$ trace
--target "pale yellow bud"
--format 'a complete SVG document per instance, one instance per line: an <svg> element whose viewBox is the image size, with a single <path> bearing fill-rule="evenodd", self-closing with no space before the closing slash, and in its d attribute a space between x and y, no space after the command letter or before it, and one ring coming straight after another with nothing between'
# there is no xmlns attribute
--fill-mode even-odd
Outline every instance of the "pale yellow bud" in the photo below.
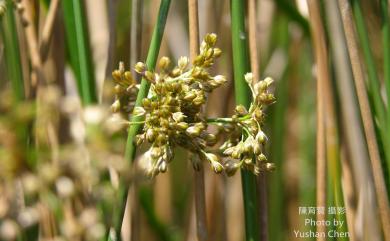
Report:
<svg viewBox="0 0 390 241"><path fill-rule="evenodd" d="M136 64L134 68L136 72L142 74L146 69L146 65L144 63L140 62L136 63Z"/></svg>
<svg viewBox="0 0 390 241"><path fill-rule="evenodd" d="M164 70L168 68L170 64L170 60L169 58L164 56L165 57L162 57L159 61L159 68L163 69Z"/></svg>
<svg viewBox="0 0 390 241"><path fill-rule="evenodd" d="M178 61L178 67L182 70L184 70L187 66L189 62L189 59L187 57L183 56L179 58Z"/></svg>

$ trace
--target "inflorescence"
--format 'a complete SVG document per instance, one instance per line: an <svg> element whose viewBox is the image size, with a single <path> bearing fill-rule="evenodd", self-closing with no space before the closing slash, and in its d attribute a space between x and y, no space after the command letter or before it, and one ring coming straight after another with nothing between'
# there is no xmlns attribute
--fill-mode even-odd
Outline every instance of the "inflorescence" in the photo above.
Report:
<svg viewBox="0 0 390 241"><path fill-rule="evenodd" d="M269 92L268 88L272 83L272 78L267 78L256 83L251 73L246 74L245 78L252 91L253 100L248 111L244 106L238 105L232 118L207 118L203 112L209 93L228 81L224 75L210 75L209 69L222 52L219 48L215 47L217 39L216 34L207 34L201 44L200 53L193 61L191 67L188 57L180 57L176 66L171 68L171 60L167 57L162 57L158 62L159 73L153 71L140 61L135 66L135 71L143 77L150 85L149 95L143 99L140 106L135 106L136 97L139 87L129 71L125 71L122 62L119 68L113 72L113 77L116 84L115 89L116 99L112 106L112 111L124 113L130 118L130 112L134 116L141 118L141 121L129 122L129 124L143 124L142 132L135 137L136 144L148 143L150 147L140 159L139 164L145 171L147 175L152 177L167 170L168 163L173 159L175 147L180 146L191 152L191 162L196 170L203 161L209 162L213 170L217 173L225 172L229 175L233 175L239 168L245 168L256 174L260 171L273 169L273 164L267 162L264 152L264 148L267 138L261 128L264 121L263 108L275 101L273 94ZM218 141L216 135L209 131L208 125L217 125L226 132L227 139L219 149L211 150Z"/></svg>

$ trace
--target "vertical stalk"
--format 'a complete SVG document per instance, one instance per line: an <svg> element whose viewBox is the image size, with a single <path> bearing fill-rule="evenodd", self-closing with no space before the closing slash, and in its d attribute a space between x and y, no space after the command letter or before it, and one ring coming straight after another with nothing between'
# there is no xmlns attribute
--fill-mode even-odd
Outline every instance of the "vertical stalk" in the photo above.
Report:
<svg viewBox="0 0 390 241"><path fill-rule="evenodd" d="M249 88L244 79L244 75L250 70L248 51L247 39L245 27L245 1L237 0L230 0L231 8L231 14L233 54L234 79L236 104L240 104L249 107L250 103L250 95ZM258 207L256 191L256 177L248 171L242 170L241 172L244 204L245 222L246 240L251 241L259 240L259 236L258 229L259 225L258 214Z"/></svg>
<svg viewBox="0 0 390 241"><path fill-rule="evenodd" d="M74 71L80 96L83 104L86 105L92 104L97 102L97 95L95 85L95 80L93 66L91 57L89 40L88 35L88 31L86 23L85 12L83 1L77 0L68 0L62 1L62 5L64 13L64 19L66 34L66 38L68 46L68 51L70 59L70 62Z"/></svg>
<svg viewBox="0 0 390 241"><path fill-rule="evenodd" d="M159 51L161 44L169 9L170 4L171 0L161 0L160 5L158 16L152 37L146 61L146 64L150 70L153 70L156 64L158 56ZM120 206L115 209L114 220L113 224L115 229L118 240L120 240L120 235L124 213L125 211L126 203L128 192L128 184L124 183L122 179L121 183L119 196ZM142 126L141 124L130 125L128 132L128 136L126 146L125 157L129 162L133 162L136 152L136 147L134 141L135 136L137 135ZM142 79L140 88L137 97L136 102L136 106L140 106L143 98L147 96L150 86L149 82L144 79ZM135 116L134 115L131 119L132 122L137 122L142 121L142 118Z"/></svg>
<svg viewBox="0 0 390 241"><path fill-rule="evenodd" d="M326 175L327 171L326 158L325 125L325 98L323 90L327 87L326 82L329 82L329 73L327 67L327 58L324 32L322 27L318 0L308 0L309 13L313 44L314 48L317 67L318 71L317 72L317 165L316 169L317 183L317 207L326 207ZM326 217L325 212L323 213L317 213L317 221L325 221ZM326 233L326 226L322 225L317 225L317 232ZM326 239L320 235L316 240L325 241Z"/></svg>
<svg viewBox="0 0 390 241"><path fill-rule="evenodd" d="M253 76L254 80L259 81L260 76L259 71L259 60L258 56L257 39L257 32L256 11L256 1L254 0L248 0L248 31L249 37L250 59L251 69Z"/></svg>
<svg viewBox="0 0 390 241"><path fill-rule="evenodd" d="M7 71L8 79L10 80L13 94L15 101L21 101L25 97L24 88L24 83L22 66L21 62L19 42L17 34L16 24L15 22L13 2L10 0L6 0L5 3L6 9L4 15L1 20L0 29L2 38L4 45L4 51L6 62Z"/></svg>
<svg viewBox="0 0 390 241"><path fill-rule="evenodd" d="M199 165L199 169L194 171L194 190L195 206L196 220L197 236L199 241L204 241L208 240L208 235L206 215L205 187L204 178L204 172L203 165ZM199 31L198 8L198 0L188 0L189 27L190 56L190 60L194 60L198 54L199 48Z"/></svg>
<svg viewBox="0 0 390 241"><path fill-rule="evenodd" d="M382 36L384 61L383 65L384 71L384 80L386 89L387 101L387 127L389 130L390 126L390 107L389 109L390 103L390 27L388 11L388 4L387 0L381 0L382 25Z"/></svg>
<svg viewBox="0 0 390 241"><path fill-rule="evenodd" d="M131 28L130 37L131 41L130 62L130 66L134 66L141 56L142 46L142 40L143 18L143 10L144 0L131 0ZM136 241L140 240L140 216L141 212L139 207L140 203L141 195L137 196L140 190L139 185L136 181L130 188L129 198L130 202L131 216L131 241ZM132 73L136 76L137 82L141 81L140 80L140 76L133 71Z"/></svg>
<svg viewBox="0 0 390 241"><path fill-rule="evenodd" d="M343 207L344 205L343 194L341 184L341 169L339 144L338 131L334 100L334 95L332 91L332 85L329 72L328 59L328 54L326 46L324 27L321 19L318 1L314 0L309 4L309 10L314 19L312 32L313 40L320 41L314 45L316 48L320 48L316 53L317 63L323 65L318 67L319 73L323 74L322 90L324 94L324 111L328 114L324 115L325 119L326 151L327 162L329 173L328 177L329 179L329 188L331 197L330 202L339 207ZM336 220L342 220L345 224L345 218L341 215L336 215ZM345 225L342 227L337 226L337 230L346 232ZM345 240L345 237L340 237L339 240ZM318 76L318 80L320 80L320 76ZM322 58L321 63L319 58Z"/></svg>
<svg viewBox="0 0 390 241"><path fill-rule="evenodd" d="M369 157L370 157L374 181L378 204L378 210L382 225L382 229L384 233L385 240L390 241L390 217L389 202L387 192L383 175L378 146L375 133L374 124L372 119L372 115L364 81L364 75L361 63L360 61L359 50L354 29L351 8L348 0L338 0L347 42L347 45L353 73L363 124L365 134L368 147Z"/></svg>
<svg viewBox="0 0 390 241"><path fill-rule="evenodd" d="M258 56L257 39L257 33L256 10L256 0L248 0L248 30L249 38L250 58L251 72L253 73L253 77L255 81L260 81L259 60ZM257 179L258 208L259 220L259 236L260 240L264 241L268 241L268 209L267 178L267 173L260 173Z"/></svg>
<svg viewBox="0 0 390 241"><path fill-rule="evenodd" d="M371 103L373 107L373 112L378 120L376 124L379 130L380 138L383 144L384 159L386 160L387 172L390 173L390 149L388 148L390 145L390 135L388 135L388 131L390 127L388 119L387 121L386 109L381 96L380 85L380 81L377 72L372 52L370 47L370 43L365 25L363 16L361 8L358 0L354 0L352 3L353 11L355 15L356 27L358 35L361 45L363 52L363 56L366 64L368 77L367 85L368 93ZM389 50L384 48L385 53L384 55L385 59L383 60L388 61L386 54ZM386 37L386 28L384 28L384 37ZM384 66L385 72L386 74L388 66ZM388 45L390 43L384 43L384 45Z"/></svg>

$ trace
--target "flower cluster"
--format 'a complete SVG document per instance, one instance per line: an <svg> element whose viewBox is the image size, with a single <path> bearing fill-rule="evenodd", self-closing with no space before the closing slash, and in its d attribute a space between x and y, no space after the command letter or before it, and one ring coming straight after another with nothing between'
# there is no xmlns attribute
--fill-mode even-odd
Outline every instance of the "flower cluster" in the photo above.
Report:
<svg viewBox="0 0 390 241"><path fill-rule="evenodd" d="M273 81L271 78L267 78L254 84L253 75L249 73L245 75L245 79L249 85L252 93L253 100L248 111L243 105L238 105L235 110L235 115L232 115L231 122L235 128L234 129L229 138L221 147L223 154L231 158L225 163L225 170L228 175L233 175L238 169L242 167L251 171L257 175L262 170L270 170L274 169L274 164L267 162L267 159L264 153L264 146L267 140L267 137L263 131L262 128L265 116L263 112L265 106L272 104L275 100L274 96L268 90Z"/></svg>
<svg viewBox="0 0 390 241"><path fill-rule="evenodd" d="M111 107L113 112L119 112L128 116L133 110L135 104L136 96L138 92L139 85L136 84L136 82L129 71L125 71L125 68L123 62L120 62L119 69L114 71L112 74L115 85L114 89L115 95L115 101Z"/></svg>
<svg viewBox="0 0 390 241"><path fill-rule="evenodd" d="M207 124L202 114L202 107L206 102L207 94L227 81L222 75L211 76L207 69L213 65L215 58L220 56L221 50L215 47L216 39L216 34L209 34L205 38L201 45L200 53L193 62L193 66L189 68L189 59L186 57L180 57L176 67L170 68L170 59L166 57L161 58L158 65L161 73L157 73L147 70L145 63L137 63L135 67L136 72L142 75L151 85L149 96L142 100L142 106L135 108L135 115L144 117L144 125L143 132L137 136L137 143L149 142L151 146L140 162L148 174L153 176L160 172L166 172L167 164L173 159L174 146L178 145L185 148L193 153L197 157L191 158L194 160L200 159L209 161L217 172L221 172L223 168L214 154L205 152L205 147L215 144L216 140L215 136L207 131ZM194 161L195 166L200 163Z"/></svg>
<svg viewBox="0 0 390 241"><path fill-rule="evenodd" d="M213 170L217 173L224 171L229 175L233 174L238 168L243 167L257 174L261 170L270 169L270 164L266 164L266 159L263 153L263 146L267 138L261 129L264 119L263 108L275 101L273 96L267 89L272 82L269 78L254 84L250 73L245 76L251 88L253 96L253 102L248 110L242 106L237 106L235 115L231 118L208 119L203 113L208 94L226 82L226 78L222 75L211 75L208 70L214 63L215 59L221 55L221 50L215 46L217 39L216 34L207 34L201 44L199 54L193 61L191 66L188 57L180 57L175 67L171 68L171 60L167 57L162 57L159 61L158 66L159 72L152 71L145 63L140 62L135 65L135 71L145 79L150 86L148 96L142 100L139 106L134 107L135 94L138 88L129 71L125 72L122 65L113 74L116 85L116 99L111 108L115 111L123 111L125 106L127 114L134 106L132 121L128 124L143 124L142 132L135 137L136 144L148 143L150 146L138 162L147 175L152 177L167 170L168 163L174 158L174 147L179 146L191 152L191 160L195 170L205 161L209 162ZM224 165L216 150L211 152L211 147L217 143L217 137L208 130L209 124L223 125L225 129L234 130L229 132L229 138L222 147L224 154L231 157ZM254 164L251 160L257 160Z"/></svg>

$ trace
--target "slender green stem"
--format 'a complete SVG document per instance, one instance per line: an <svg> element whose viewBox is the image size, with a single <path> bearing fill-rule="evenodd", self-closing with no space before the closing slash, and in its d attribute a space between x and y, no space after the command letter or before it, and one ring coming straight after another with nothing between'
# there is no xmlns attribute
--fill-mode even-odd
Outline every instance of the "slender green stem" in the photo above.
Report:
<svg viewBox="0 0 390 241"><path fill-rule="evenodd" d="M8 78L11 82L11 84L15 101L19 101L23 99L25 95L24 90L24 83L22 66L20 56L20 50L14 14L12 1L8 0L5 3L7 8L5 11L5 15L2 17L0 27L0 34L1 34L4 46L4 51L6 62L7 72Z"/></svg>
<svg viewBox="0 0 390 241"><path fill-rule="evenodd" d="M251 95L249 87L244 79L244 75L249 71L250 67L249 63L247 37L245 29L245 1L237 0L231 0L231 11L233 55L234 75L235 93L236 103L249 107L251 101L250 99ZM259 240L259 232L258 234L259 227L258 212L257 207L258 207L256 191L256 179L254 175L248 171L242 170L242 181L244 205L245 221L246 241L252 241Z"/></svg>
<svg viewBox="0 0 390 241"><path fill-rule="evenodd" d="M207 123L211 124L215 124L232 123L237 122L235 119L231 118L207 118L206 121ZM247 120L251 118L251 117L248 113L248 115L241 117L237 119L239 121L243 121Z"/></svg>
<svg viewBox="0 0 390 241"><path fill-rule="evenodd" d="M386 123L387 133L390 128L390 31L388 11L388 0L381 0L382 23L382 32L383 52L384 60L383 64L384 74L384 80L386 92L387 100L386 119ZM388 195L390 194L389 190L390 180L389 175L390 177L390 159L387 159L387 174L385 171L385 178L387 182L388 191ZM389 140L386 144L390 144ZM384 147L384 150L389 148ZM385 152L390 152L387 150L385 150ZM386 155L390 156L390 154Z"/></svg>
<svg viewBox="0 0 390 241"><path fill-rule="evenodd" d="M277 7L281 10L286 13L286 15L294 21L299 24L306 34L310 35L310 30L309 25L306 19L301 15L290 1L284 0L275 0Z"/></svg>
<svg viewBox="0 0 390 241"><path fill-rule="evenodd" d="M97 102L97 97L95 83L95 79L91 55L91 53L85 16L85 11L83 1L75 0L62 1L62 3L64 14L64 19L66 34L66 38L68 46L68 52L71 64L74 71L80 96L83 104L86 105L92 104Z"/></svg>
<svg viewBox="0 0 390 241"><path fill-rule="evenodd" d="M168 14L168 12L171 0L161 0L160 7L156 24L154 30L146 61L146 64L149 70L153 70L156 64L160 47ZM120 201L120 208L115 210L114 221L114 226L118 239L120 239L120 234L126 203L128 192L128 185L124 183L121 183L119 199ZM128 135L126 146L125 157L129 162L133 162L136 152L136 147L134 141L135 137L138 133L142 126L142 124L137 124L129 126ZM150 87L150 83L144 79L142 79L140 89L136 101L136 106L140 106L143 98L147 97L148 92ZM143 122L143 117L139 116L135 116L131 118L131 122Z"/></svg>
<svg viewBox="0 0 390 241"><path fill-rule="evenodd" d="M384 62L383 66L384 70L384 79L386 91L387 99L387 129L390 129L390 107L389 109L390 103L390 26L388 12L388 1L386 0L381 0L382 23L382 35Z"/></svg>
<svg viewBox="0 0 390 241"><path fill-rule="evenodd" d="M390 127L386 121L386 111L384 103L381 96L380 87L380 81L376 69L375 63L370 47L370 43L364 21L359 1L355 0L353 2L353 9L355 16L356 25L358 34L363 51L363 55L366 63L368 76L368 83L367 87L370 100L373 106L374 112L378 120L377 122L377 128L379 131L380 138L384 147L383 150L386 162L388 172L390 172L390 149L385 147L390 146L390 135L387 134L387 131ZM389 60L385 57L387 62ZM387 45L388 43L384 43ZM384 51L388 51L388 49ZM387 68L385 65L385 69Z"/></svg>

